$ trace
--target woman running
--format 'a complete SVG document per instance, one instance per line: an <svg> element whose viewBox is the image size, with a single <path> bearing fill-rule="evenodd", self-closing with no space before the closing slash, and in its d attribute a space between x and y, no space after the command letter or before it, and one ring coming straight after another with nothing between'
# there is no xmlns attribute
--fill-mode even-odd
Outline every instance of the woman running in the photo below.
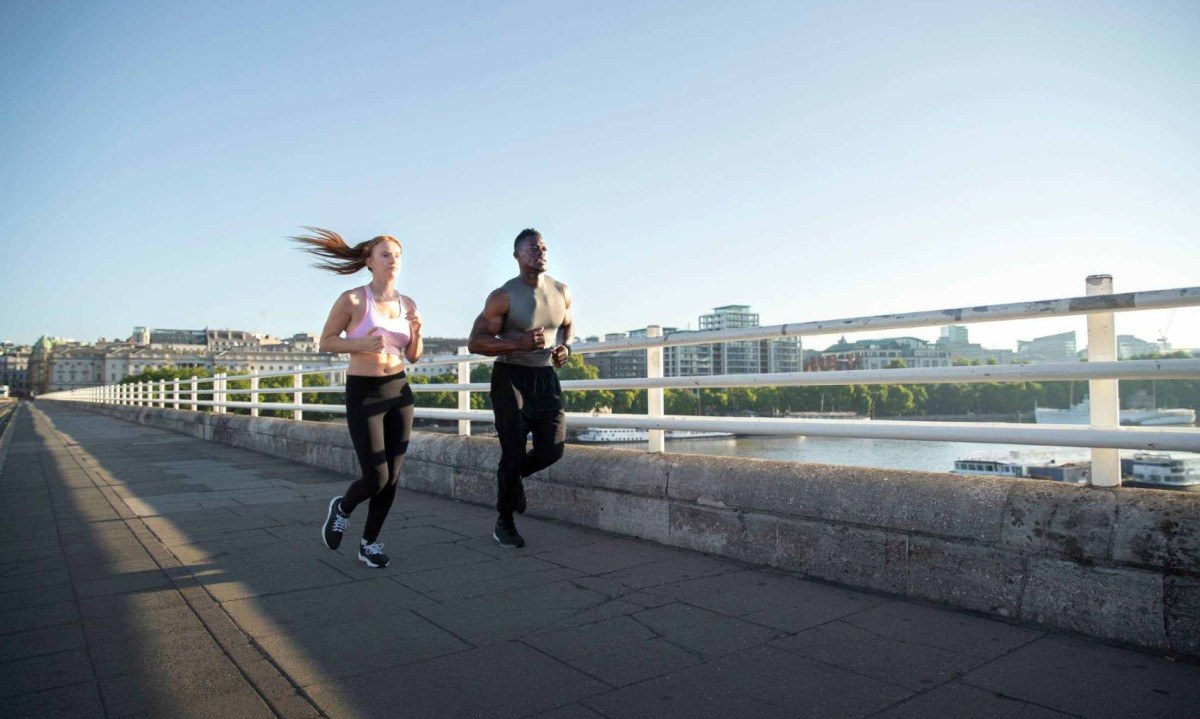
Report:
<svg viewBox="0 0 1200 719"><path fill-rule="evenodd" d="M377 539L393 501L412 427L414 399L406 378L404 362L417 363L423 351L420 314L411 298L397 292L395 285L401 267L402 245L396 238L384 234L350 247L336 232L319 228L305 228L313 234L290 238L306 246L302 248L324 260L314 266L346 276L367 268L372 278L366 285L343 292L336 300L321 333L320 346L321 351L350 354L346 388L347 423L363 476L351 484L344 495L331 498L322 531L323 542L336 551L348 526L348 519L361 502L369 502L358 557L370 567L383 568L390 562Z"/></svg>

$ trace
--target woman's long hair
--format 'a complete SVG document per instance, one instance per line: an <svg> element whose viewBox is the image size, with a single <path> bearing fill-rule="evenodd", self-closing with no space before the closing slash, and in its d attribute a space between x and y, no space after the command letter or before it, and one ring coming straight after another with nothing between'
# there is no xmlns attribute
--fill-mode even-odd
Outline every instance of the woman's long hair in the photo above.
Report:
<svg viewBox="0 0 1200 719"><path fill-rule="evenodd" d="M301 250L319 257L323 261L313 264L314 267L343 275L351 275L366 267L366 261L374 247L379 243L388 241L393 242L402 248L400 241L391 235L380 235L352 246L348 245L338 233L324 228L306 226L305 229L313 234L294 236L290 239L302 244Z"/></svg>

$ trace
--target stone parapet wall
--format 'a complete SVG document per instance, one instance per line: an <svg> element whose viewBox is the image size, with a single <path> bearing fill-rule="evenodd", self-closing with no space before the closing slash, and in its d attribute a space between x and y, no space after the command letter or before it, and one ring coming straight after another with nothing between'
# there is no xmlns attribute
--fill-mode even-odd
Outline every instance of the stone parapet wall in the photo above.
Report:
<svg viewBox="0 0 1200 719"><path fill-rule="evenodd" d="M632 450L571 446L560 462L525 481L531 514L779 568L831 582L924 599L1184 655L1200 656L1200 494L1134 489L1099 489L1038 481L677 454L656 455ZM79 404L74 406L357 476L357 464L345 425L163 409ZM406 488L485 505L494 505L499 446L494 440L414 432L401 481Z"/></svg>

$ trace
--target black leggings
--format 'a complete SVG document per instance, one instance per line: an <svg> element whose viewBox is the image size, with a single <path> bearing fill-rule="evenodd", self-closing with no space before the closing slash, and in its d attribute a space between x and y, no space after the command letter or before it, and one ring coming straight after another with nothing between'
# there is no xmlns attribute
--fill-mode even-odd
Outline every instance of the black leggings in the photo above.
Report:
<svg viewBox="0 0 1200 719"><path fill-rule="evenodd" d="M369 544L375 542L393 502L405 452L408 446L413 424L414 399L404 371L394 375L379 377L348 375L346 385L347 424L362 470L362 478L352 483L340 501L341 512L347 516L362 502L369 499L368 514L362 537Z"/></svg>
<svg viewBox="0 0 1200 719"><path fill-rule="evenodd" d="M566 436L566 424L561 385L553 367L529 367L497 362L492 366L491 397L501 454L497 475L497 510L502 517L511 517L517 505L523 478L546 468L562 457ZM528 434L532 434L532 449L526 453L526 443Z"/></svg>

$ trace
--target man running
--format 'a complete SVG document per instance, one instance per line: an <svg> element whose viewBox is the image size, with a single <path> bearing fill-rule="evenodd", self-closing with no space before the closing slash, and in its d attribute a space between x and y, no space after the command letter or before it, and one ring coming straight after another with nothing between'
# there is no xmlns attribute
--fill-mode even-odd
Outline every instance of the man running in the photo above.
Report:
<svg viewBox="0 0 1200 719"><path fill-rule="evenodd" d="M497 357L491 379L491 399L502 452L498 470L498 517L493 537L501 547L520 548L526 544L514 525L513 512L522 513L527 509L522 479L551 465L562 456L566 435L565 413L561 387L555 369L564 366L569 356L572 337L571 296L567 286L546 274L547 246L540 232L526 228L514 239L514 253L520 274L489 294L483 311L475 321L467 344L471 353ZM526 453L526 437L532 432L532 450Z"/></svg>

